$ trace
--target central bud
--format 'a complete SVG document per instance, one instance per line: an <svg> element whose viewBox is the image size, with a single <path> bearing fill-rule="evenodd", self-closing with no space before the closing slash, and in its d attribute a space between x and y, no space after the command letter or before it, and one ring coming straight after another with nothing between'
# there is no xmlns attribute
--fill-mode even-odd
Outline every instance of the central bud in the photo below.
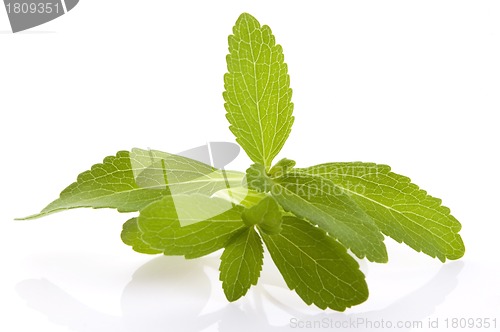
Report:
<svg viewBox="0 0 500 332"><path fill-rule="evenodd" d="M273 182L269 175L266 172L265 166L258 164L253 164L247 169L246 174L246 180L248 188L261 192L265 193L271 191L273 184Z"/></svg>

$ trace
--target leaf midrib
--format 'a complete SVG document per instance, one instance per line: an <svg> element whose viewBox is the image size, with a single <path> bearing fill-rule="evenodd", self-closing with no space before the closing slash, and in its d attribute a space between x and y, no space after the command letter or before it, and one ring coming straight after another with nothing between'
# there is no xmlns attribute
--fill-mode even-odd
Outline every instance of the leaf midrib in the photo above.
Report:
<svg viewBox="0 0 500 332"><path fill-rule="evenodd" d="M400 211L393 208L371 198L367 196L363 195L351 190L344 186L338 183L335 183L346 191L356 196L360 197L387 209L392 213L396 213L413 224L418 226L422 230L427 233L429 233L438 238L442 241L447 244L447 241L433 233L422 225L415 222L407 216ZM421 239L425 239L425 237L415 232L411 232ZM445 225L438 223L441 227L450 228ZM415 213L415 214L428 220L429 219L421 215ZM305 173L314 176L320 177L321 176ZM398 223L404 226L399 220ZM410 230L406 226L405 229Z"/></svg>
<svg viewBox="0 0 500 332"><path fill-rule="evenodd" d="M324 204L316 203L311 203L306 200L300 196L295 194L289 190L285 188L283 188L293 195L302 201L307 203L309 204L307 205L312 207L316 213L318 213L323 216L326 215L332 218L335 222L337 226L344 227L348 229L349 231L359 235L359 233L348 224L343 223L336 218L326 213L318 207L317 208L316 204L322 205ZM336 237L340 242L344 244L348 249L351 249L349 245L349 248L345 242L340 240ZM361 226L366 226L362 223L358 224ZM329 231L327 232L333 236L332 232ZM311 219L309 218L305 218L309 220ZM363 238L366 239L365 235Z"/></svg>
<svg viewBox="0 0 500 332"><path fill-rule="evenodd" d="M261 152L263 160L263 163L266 168L270 166L267 163L267 156L265 156L265 148L264 135L261 116L260 103L259 92L258 87L257 70L256 61L254 58L253 51L250 52L253 66L254 76L253 76L255 84L255 101L257 112L259 129L260 131L260 136ZM253 49L253 42L248 21L246 21L248 32L249 30L249 42L251 50Z"/></svg>
<svg viewBox="0 0 500 332"><path fill-rule="evenodd" d="M355 292L362 295L360 291L352 286L352 285L341 279L337 276L333 274L328 270L321 265L317 263L317 260L312 257L303 250L293 242L286 237L280 234L279 236L283 239L287 241L290 245L294 247L302 253L309 259L313 262L316 267L318 266L334 278L343 284L348 286L350 288L355 290ZM339 296L330 292L322 283L322 288L332 295L334 298L338 298L343 300L347 302L350 300ZM271 236L268 237L276 248L279 248L274 241ZM286 262L286 260L281 253L282 252L278 250L282 259ZM301 279L299 274L297 274L301 280L303 284L307 285L308 284ZM323 281L319 274L316 272L317 275L323 284Z"/></svg>
<svg viewBox="0 0 500 332"><path fill-rule="evenodd" d="M249 229L246 230L247 233L246 240L244 243L243 253L241 254L242 258L239 263L239 265L237 269L237 274L238 278L235 279L238 280L240 275L243 263L246 259L246 253L249 246L247 245L249 241L251 234L252 236L251 232L255 230L249 228ZM234 297L236 290L233 286L233 290L232 295ZM240 283L240 287L242 285L241 281ZM249 278L250 280L251 279L250 275ZM249 271L250 273L253 271ZM252 283L251 280L250 281L250 283Z"/></svg>

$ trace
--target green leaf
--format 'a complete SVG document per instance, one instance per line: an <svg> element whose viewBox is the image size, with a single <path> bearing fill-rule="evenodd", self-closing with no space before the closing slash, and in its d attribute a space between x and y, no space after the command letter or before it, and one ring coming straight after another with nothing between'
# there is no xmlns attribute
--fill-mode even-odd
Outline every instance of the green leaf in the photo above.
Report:
<svg viewBox="0 0 500 332"><path fill-rule="evenodd" d="M291 100L292 93L287 65L284 61L282 46L276 44L275 38L267 25L261 26L257 20L249 14L244 13L238 19L233 29L233 35L228 36L230 54L226 57L228 72L224 77L225 87L224 98L225 102L226 116L230 124L230 129L236 137L237 141L255 163L264 165L266 170L270 168L272 161L281 149L289 135L294 119L292 115L293 107Z"/></svg>
<svg viewBox="0 0 500 332"><path fill-rule="evenodd" d="M133 149L132 152L121 151L115 156L106 157L103 163L92 166L91 170L81 173L75 182L62 191L59 198L51 203L38 214L23 219L33 219L64 210L83 207L92 208L114 208L121 212L131 212L138 211L152 202L172 193L203 193L209 195L228 186L240 186L244 175L240 172L223 172L210 166L189 158L152 150Z"/></svg>
<svg viewBox="0 0 500 332"><path fill-rule="evenodd" d="M432 257L437 257L443 262L447 259L458 259L464 255L465 249L461 236L457 233L461 230L461 224L450 213L449 209L441 205L441 200L431 196L410 181L407 177L393 173L389 166L370 163L353 162L355 163L329 163L298 170L305 173L331 180L349 194L371 216L383 233L391 237L397 241L405 243L417 251L421 251Z"/></svg>
<svg viewBox="0 0 500 332"><path fill-rule="evenodd" d="M132 246L135 251L146 254L158 254L163 252L158 249L153 248L147 243L142 239L142 233L139 229L137 223L137 218L132 218L123 224L123 229L121 234L121 238L124 243L130 246Z"/></svg>
<svg viewBox="0 0 500 332"><path fill-rule="evenodd" d="M282 214L278 205L272 197L268 196L263 199L256 205L244 210L242 214L242 218L246 225L251 226L258 225L260 229L269 234L278 234L281 230L281 226Z"/></svg>
<svg viewBox="0 0 500 332"><path fill-rule="evenodd" d="M295 217L284 217L281 234L273 235L261 234L272 258L290 289L295 290L300 297L308 304L314 304L322 309L329 308L340 311L363 302L368 298L368 290L363 273L359 269L359 265L347 252L345 248L319 228L315 227L307 222Z"/></svg>
<svg viewBox="0 0 500 332"><path fill-rule="evenodd" d="M297 163L293 160L287 159L288 158L283 158L277 163L272 167L269 173L271 177L280 177L291 171L296 164Z"/></svg>
<svg viewBox="0 0 500 332"><path fill-rule="evenodd" d="M329 180L316 177L305 174L294 174L290 173L282 177L274 180L275 184L270 192L284 209L319 226L331 236L336 239L360 258L365 257L371 261L378 262L387 262L388 259L383 236L371 218L339 187Z"/></svg>
<svg viewBox="0 0 500 332"><path fill-rule="evenodd" d="M138 185L143 188L156 189L163 189L167 187L171 191L172 195L195 193L204 194L209 196L223 189L229 188L241 187L244 173L235 171L225 171L217 169L211 166L189 158L155 150L151 150L133 149L131 153L131 163L135 178Z"/></svg>
<svg viewBox="0 0 500 332"><path fill-rule="evenodd" d="M212 198L198 194L167 196L160 200L152 203L142 210L138 219L138 227L143 241L153 248L162 250L165 255L183 255L187 258L194 258L206 255L223 248L234 234L246 227L241 218L243 207L239 206L233 206L226 201L218 198ZM208 215L213 215L202 222L198 220ZM193 217L194 223L184 222ZM184 218L178 218L181 213Z"/></svg>
<svg viewBox="0 0 500 332"><path fill-rule="evenodd" d="M263 248L261 239L253 227L248 227L247 229L233 237L226 247L221 257L220 274L220 278L226 296L229 301L235 301L246 294L251 285L256 285L263 265Z"/></svg>
<svg viewBox="0 0 500 332"><path fill-rule="evenodd" d="M156 189L142 188L137 185L132 169L130 158L130 153L127 151L120 151L114 156L109 156L104 159L103 163L92 166L91 170L81 173L78 177L77 181L72 184L62 191L59 198L51 203L38 214L30 216L23 219L32 219L41 217L56 212L69 209L85 207L96 208L115 208L121 212L130 212L137 211L151 202L160 199L164 196L169 194L169 191L165 189L161 190Z"/></svg>

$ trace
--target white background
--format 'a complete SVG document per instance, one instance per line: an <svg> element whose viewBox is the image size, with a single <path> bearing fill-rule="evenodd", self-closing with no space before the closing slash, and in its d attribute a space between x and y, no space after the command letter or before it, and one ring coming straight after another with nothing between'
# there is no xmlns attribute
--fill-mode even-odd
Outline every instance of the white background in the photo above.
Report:
<svg viewBox="0 0 500 332"><path fill-rule="evenodd" d="M291 318L312 322L324 319L340 322L361 319L375 321L423 321L425 332L429 319L444 327L446 318L495 318L500 331L499 187L498 158L500 95L500 1L168 1L82 0L71 12L51 22L22 33L12 34L4 8L0 8L0 138L1 150L0 331L292 331ZM288 291L271 261L267 259L259 285L236 303L226 303L218 278L218 254L197 260L139 255L120 242L121 224L129 217L107 210L74 210L33 221L16 221L12 219L35 213L52 200L84 170L119 150L137 147L177 152L213 141L234 141L225 121L222 95L227 37L240 12L251 12L262 24L269 24L284 50L291 77L296 120L290 137L279 157L290 157L303 166L330 161L370 161L388 164L443 201L463 225L462 235L468 250L462 260L443 264L387 239L391 263L380 265L362 262L371 292L368 302L341 313L306 306L293 292ZM242 153L232 166L243 171L249 161ZM347 327L341 331L366 331Z"/></svg>

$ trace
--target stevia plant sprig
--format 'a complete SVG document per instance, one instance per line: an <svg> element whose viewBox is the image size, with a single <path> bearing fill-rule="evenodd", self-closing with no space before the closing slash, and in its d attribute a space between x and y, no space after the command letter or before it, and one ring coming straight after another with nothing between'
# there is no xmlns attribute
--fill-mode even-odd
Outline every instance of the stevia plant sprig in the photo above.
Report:
<svg viewBox="0 0 500 332"><path fill-rule="evenodd" d="M461 226L440 200L429 195L404 176L393 173L389 166L362 162L334 162L303 168L295 168L295 161L288 159L273 162L288 138L294 121L290 80L282 49L267 25L261 26L252 15L244 13L238 19L229 38L228 73L224 76L226 116L236 140L254 163L244 172L221 170L192 159L169 153L137 149L121 151L79 175L77 181L62 191L61 195L39 213L23 219L33 219L64 210L83 207L115 209L120 212L138 212L137 216L126 221L121 235L123 242L138 252L148 254L181 255L187 258L196 258L222 249L220 275L224 292L229 301L235 301L245 295L251 286L257 284L263 262L264 246L268 250L289 288L294 291L308 304L340 311L363 302L368 298L368 288L358 263L350 254L382 264L388 260L384 239L386 235L441 261L458 259L463 256L465 249L459 233Z"/></svg>

